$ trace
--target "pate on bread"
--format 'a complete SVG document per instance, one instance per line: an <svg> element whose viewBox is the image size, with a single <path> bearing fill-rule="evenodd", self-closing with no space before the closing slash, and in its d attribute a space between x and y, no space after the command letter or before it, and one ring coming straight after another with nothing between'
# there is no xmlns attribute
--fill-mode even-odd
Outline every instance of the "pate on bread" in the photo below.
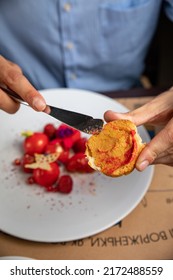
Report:
<svg viewBox="0 0 173 280"><path fill-rule="evenodd" d="M138 157L145 145L142 141L141 137L138 133L137 128L135 124L128 120L116 120L105 124L102 130L99 134L92 135L88 140L86 144L86 155L88 159L88 163L92 168L101 172L108 176L115 177L126 175L132 172L135 167L135 164Z"/></svg>

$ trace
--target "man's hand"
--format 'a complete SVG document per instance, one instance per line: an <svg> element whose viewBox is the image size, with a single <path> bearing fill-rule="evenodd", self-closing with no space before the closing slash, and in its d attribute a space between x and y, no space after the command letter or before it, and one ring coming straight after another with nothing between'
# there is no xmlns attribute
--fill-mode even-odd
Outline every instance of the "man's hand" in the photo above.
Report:
<svg viewBox="0 0 173 280"><path fill-rule="evenodd" d="M104 116L106 121L111 121L117 119L128 119L135 123L137 126L145 124L150 124L154 126L158 126L162 128L154 138L148 143L139 156L136 164L136 168L140 171L144 170L149 164L163 164L173 166L173 88L159 95L151 101L135 110L127 113L118 113L110 111L105 112Z"/></svg>
<svg viewBox="0 0 173 280"><path fill-rule="evenodd" d="M7 87L16 92L34 109L37 111L46 111L46 103L44 99L40 93L34 88L23 74L21 68L17 65L9 61L2 56L0 54L0 84ZM1 109L9 113L14 113L18 110L20 105L7 95L4 91L0 89L0 109Z"/></svg>

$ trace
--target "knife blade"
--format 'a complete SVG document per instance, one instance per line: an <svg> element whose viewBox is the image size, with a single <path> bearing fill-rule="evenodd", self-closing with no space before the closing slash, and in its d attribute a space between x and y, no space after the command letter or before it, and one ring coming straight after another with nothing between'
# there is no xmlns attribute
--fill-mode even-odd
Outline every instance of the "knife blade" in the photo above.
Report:
<svg viewBox="0 0 173 280"><path fill-rule="evenodd" d="M102 129L104 122L102 119L96 119L91 116L76 112L52 106L53 105L47 105L50 107L50 111L49 115L66 124L73 127L78 130L79 130L88 134L95 134L99 133ZM0 86L0 90L1 89L5 92L11 97L15 100L21 103L21 104L29 106L29 104L22 99L17 93L8 88L6 88L2 86Z"/></svg>

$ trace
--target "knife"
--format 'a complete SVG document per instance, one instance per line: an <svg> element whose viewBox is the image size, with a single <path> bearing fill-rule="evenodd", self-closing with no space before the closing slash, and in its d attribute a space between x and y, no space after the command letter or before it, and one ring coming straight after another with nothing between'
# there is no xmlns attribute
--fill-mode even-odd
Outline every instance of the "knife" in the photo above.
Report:
<svg viewBox="0 0 173 280"><path fill-rule="evenodd" d="M102 119L96 119L91 116L71 111L64 109L59 108L49 105L51 112L48 114L55 118L68 125L73 127L78 130L79 130L88 134L95 134L99 133L102 129L104 122ZM1 89L5 92L11 97L22 104L29 106L29 104L22 99L17 93L8 88L6 88L2 86L0 86L0 90Z"/></svg>

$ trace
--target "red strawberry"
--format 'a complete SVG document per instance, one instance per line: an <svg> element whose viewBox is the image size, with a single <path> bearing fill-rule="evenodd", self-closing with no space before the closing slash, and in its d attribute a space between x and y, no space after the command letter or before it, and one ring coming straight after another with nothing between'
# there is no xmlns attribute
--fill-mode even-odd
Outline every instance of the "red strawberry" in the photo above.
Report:
<svg viewBox="0 0 173 280"><path fill-rule="evenodd" d="M62 139L58 138L54 138L56 139L51 140L49 143L53 145L60 145L62 143Z"/></svg>
<svg viewBox="0 0 173 280"><path fill-rule="evenodd" d="M51 141L47 146L45 152L47 154L52 154L58 152L56 153L60 153L59 158L58 156L58 161L59 161L64 164L68 161L69 157L69 149L65 149L57 142L56 144L55 140Z"/></svg>
<svg viewBox="0 0 173 280"><path fill-rule="evenodd" d="M68 162L69 156L69 152L70 154L69 150L63 150L58 158L58 162L59 161L64 164L66 164Z"/></svg>
<svg viewBox="0 0 173 280"><path fill-rule="evenodd" d="M73 181L70 175L62 175L59 179L59 181L56 187L57 191L63 193L70 193L72 191L73 185Z"/></svg>
<svg viewBox="0 0 173 280"><path fill-rule="evenodd" d="M66 165L66 167L67 171L72 172L73 172L90 173L94 171L88 164L88 161L85 155L86 154L81 153L77 153L71 157L68 161Z"/></svg>
<svg viewBox="0 0 173 280"><path fill-rule="evenodd" d="M67 148L67 150L71 149L73 145L73 141L71 137L66 137L68 138L64 138L62 141L63 148L66 150Z"/></svg>
<svg viewBox="0 0 173 280"><path fill-rule="evenodd" d="M39 185L40 185L45 187L53 185L57 180L59 176L60 172L60 170L58 164L55 162L51 162L50 165L50 169L48 170L46 170L39 168L34 169L33 174L34 181Z"/></svg>
<svg viewBox="0 0 173 280"><path fill-rule="evenodd" d="M23 143L24 151L24 152L28 154L33 155L36 153L44 153L45 150L47 145L48 145L49 140L46 134L38 132L35 132L31 135L26 137Z"/></svg>
<svg viewBox="0 0 173 280"><path fill-rule="evenodd" d="M60 143L56 142L58 143L53 143L53 141L51 141L51 143L50 141L46 147L45 152L45 154L50 154L58 152L62 152L63 150L62 145L61 147Z"/></svg>
<svg viewBox="0 0 173 280"><path fill-rule="evenodd" d="M79 139L81 135L80 131L77 130L71 127L64 124L60 125L56 132L56 137L57 139L61 139L63 144L63 146L65 149L69 149L72 148L73 144Z"/></svg>

